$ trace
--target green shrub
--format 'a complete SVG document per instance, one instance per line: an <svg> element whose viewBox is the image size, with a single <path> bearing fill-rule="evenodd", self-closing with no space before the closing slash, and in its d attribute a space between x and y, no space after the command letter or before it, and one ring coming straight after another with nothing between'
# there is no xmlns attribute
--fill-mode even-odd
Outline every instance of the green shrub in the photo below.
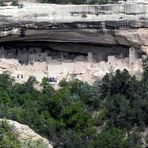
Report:
<svg viewBox="0 0 148 148"><path fill-rule="evenodd" d="M5 6L5 2L4 4L5 1L4 0L0 0L0 6Z"/></svg>
<svg viewBox="0 0 148 148"><path fill-rule="evenodd" d="M30 141L22 142L21 147L22 148L48 148L48 145L43 142L43 140L38 140L36 141Z"/></svg>
<svg viewBox="0 0 148 148"><path fill-rule="evenodd" d="M18 6L19 4L19 0L12 0L12 4L10 5L14 6Z"/></svg>
<svg viewBox="0 0 148 148"><path fill-rule="evenodd" d="M11 148L19 148L21 147L21 143L17 140L17 135L12 131L10 127L6 121L1 121L0 124L0 147L2 148L6 148L10 147Z"/></svg>

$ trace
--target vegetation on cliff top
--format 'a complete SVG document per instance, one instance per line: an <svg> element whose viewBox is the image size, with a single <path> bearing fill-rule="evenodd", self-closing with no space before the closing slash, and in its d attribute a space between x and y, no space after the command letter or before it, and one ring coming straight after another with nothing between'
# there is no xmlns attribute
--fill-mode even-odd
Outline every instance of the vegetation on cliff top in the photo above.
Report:
<svg viewBox="0 0 148 148"><path fill-rule="evenodd" d="M41 140L34 141L28 140L30 141L19 141L18 138L19 138L17 134L17 132L16 134L13 130L12 124L11 127L8 122L6 120L2 120L1 122L0 120L0 148L47 148L47 145Z"/></svg>
<svg viewBox="0 0 148 148"><path fill-rule="evenodd" d="M19 148L21 146L19 141L17 140L17 136L11 129L7 122L3 121L1 121L0 124L0 147L3 148L9 148L7 147L14 148Z"/></svg>
<svg viewBox="0 0 148 148"><path fill-rule="evenodd" d="M112 3L116 3L119 1L117 0L36 0L39 2L44 3L48 3L63 4L105 4ZM11 2L11 5L16 6L18 6L21 1L19 0L0 0L0 6L4 6L8 3L6 2Z"/></svg>
<svg viewBox="0 0 148 148"><path fill-rule="evenodd" d="M117 0L38 0L41 2L45 3L49 3L64 4L103 4L112 3L116 3L119 1Z"/></svg>
<svg viewBox="0 0 148 148"><path fill-rule="evenodd" d="M142 79L138 80L133 76L129 75L127 70L122 71L117 70L115 74L106 74L102 80L97 80L93 85L89 85L87 82L83 82L76 79L69 81L64 80L60 82L61 89L55 91L50 85L47 78L43 78L42 84L43 90L39 91L34 88L36 81L32 76L26 83L22 84L14 83L14 80L6 73L0 75L0 118L5 118L12 119L24 124L28 125L38 133L54 142L55 146L59 148L63 147L68 148L73 148L77 147L82 148L96 148L94 147L103 148L110 148L114 147L123 148L138 148L142 147L141 140L141 133L148 125L148 74L148 69L146 67Z"/></svg>

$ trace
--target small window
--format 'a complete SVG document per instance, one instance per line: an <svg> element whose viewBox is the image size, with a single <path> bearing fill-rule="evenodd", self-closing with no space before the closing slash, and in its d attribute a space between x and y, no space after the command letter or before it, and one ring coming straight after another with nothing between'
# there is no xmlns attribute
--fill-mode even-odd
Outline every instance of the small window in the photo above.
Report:
<svg viewBox="0 0 148 148"><path fill-rule="evenodd" d="M18 73L17 78L19 78L19 74Z"/></svg>

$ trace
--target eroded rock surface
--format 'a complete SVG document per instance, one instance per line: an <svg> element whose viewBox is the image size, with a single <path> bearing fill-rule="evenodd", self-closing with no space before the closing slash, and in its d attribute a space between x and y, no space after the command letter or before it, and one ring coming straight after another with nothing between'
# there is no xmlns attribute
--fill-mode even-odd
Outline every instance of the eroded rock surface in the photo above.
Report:
<svg viewBox="0 0 148 148"><path fill-rule="evenodd" d="M97 5L60 5L50 4L28 3L24 3L23 8L13 7L14 6L4 7L0 7L0 34L1 38L0 41L25 40L29 41L40 40L56 42L69 42L88 43L92 43L104 45L122 45L130 47L135 47L142 48L147 54L148 44L148 0L139 1L131 0L133 1L124 2L119 4Z"/></svg>

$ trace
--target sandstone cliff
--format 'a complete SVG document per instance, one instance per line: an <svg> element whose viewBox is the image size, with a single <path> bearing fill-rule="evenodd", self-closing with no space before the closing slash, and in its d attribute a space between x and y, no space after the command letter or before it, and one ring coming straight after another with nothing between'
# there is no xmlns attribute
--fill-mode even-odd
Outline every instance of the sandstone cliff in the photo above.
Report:
<svg viewBox="0 0 148 148"><path fill-rule="evenodd" d="M147 53L148 51L148 0L140 1L136 1L132 0L134 1L123 2L119 4L97 5L60 5L50 4L28 3L24 3L23 8L20 8L12 6L4 7L0 7L0 41L30 41L36 41L40 40L56 42L70 42L87 43L91 43L103 45L121 45L131 47L136 47L142 50Z"/></svg>

